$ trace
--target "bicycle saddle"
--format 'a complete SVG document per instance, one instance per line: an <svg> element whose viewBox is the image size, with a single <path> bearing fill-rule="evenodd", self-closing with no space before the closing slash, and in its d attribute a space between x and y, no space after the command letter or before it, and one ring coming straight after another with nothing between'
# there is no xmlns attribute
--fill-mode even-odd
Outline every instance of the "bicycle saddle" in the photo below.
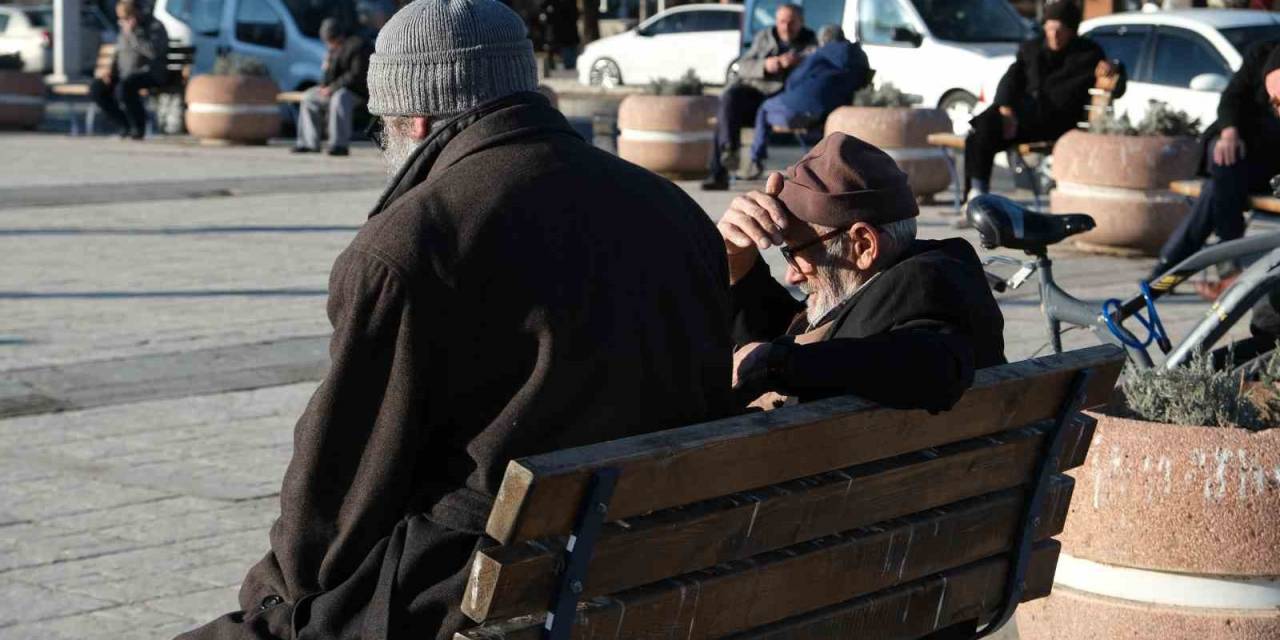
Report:
<svg viewBox="0 0 1280 640"><path fill-rule="evenodd" d="M1021 206L1002 196L987 194L975 198L967 204L966 213L968 220L978 231L984 248L991 249L998 247L1021 250L1034 255L1043 254L1047 246L1057 243L1068 237L1091 230L1095 227L1095 222L1090 216L1083 214L1066 214L1058 215L1038 213Z"/></svg>

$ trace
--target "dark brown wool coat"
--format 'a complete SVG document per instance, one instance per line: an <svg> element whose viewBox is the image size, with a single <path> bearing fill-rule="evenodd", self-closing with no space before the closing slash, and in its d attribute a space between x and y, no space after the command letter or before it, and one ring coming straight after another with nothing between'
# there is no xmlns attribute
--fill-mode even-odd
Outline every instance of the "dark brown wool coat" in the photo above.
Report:
<svg viewBox="0 0 1280 640"><path fill-rule="evenodd" d="M706 215L674 184L590 146L538 94L522 93L465 114L423 144L332 270L328 308L333 327L332 367L296 427L294 453L283 483L280 516L270 531L271 551L246 577L239 596L243 612L226 615L183 638L447 638L464 622L459 610L470 556L490 542L480 534L506 465L513 458L697 422L717 415L729 405L730 357L728 276L722 241Z"/></svg>

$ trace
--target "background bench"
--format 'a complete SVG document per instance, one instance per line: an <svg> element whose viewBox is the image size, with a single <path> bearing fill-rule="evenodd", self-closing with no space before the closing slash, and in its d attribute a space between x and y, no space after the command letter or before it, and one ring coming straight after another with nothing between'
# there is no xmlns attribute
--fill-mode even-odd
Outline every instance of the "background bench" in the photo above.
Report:
<svg viewBox="0 0 1280 640"><path fill-rule="evenodd" d="M195 47L183 45L176 41L171 41L166 56L166 80L155 88L142 90L139 94L145 97L154 97L164 94L175 94L180 96L184 94L186 83L191 77L195 54ZM64 97L89 97L90 81L49 86L49 91L52 95ZM94 78L101 77L111 70L116 45L108 43L100 46L94 72ZM97 106L91 104L85 116L84 129L85 134L92 134L96 128ZM73 117L73 133L76 133L74 122Z"/></svg>
<svg viewBox="0 0 1280 640"><path fill-rule="evenodd" d="M1250 195L1249 204L1253 210L1276 214L1280 214L1280 198L1261 194ZM1170 183L1170 191L1191 198L1199 198L1204 181L1200 180L1183 180Z"/></svg>
<svg viewBox="0 0 1280 640"><path fill-rule="evenodd" d="M1051 589L1059 546L1050 538L1062 530L1073 481L1060 473L1083 463L1094 424L1077 409L1107 402L1125 357L1119 348L1103 346L983 370L954 409L943 414L888 409L848 396L521 459L509 464L486 530L502 544L476 555L461 610L482 625L458 634L456 639L619 638L679 637L823 638L879 637L970 637L979 623L1003 624L1019 601L1042 597Z"/></svg>
<svg viewBox="0 0 1280 640"><path fill-rule="evenodd" d="M1054 145L1054 141L1036 141L1011 145L1006 151L1010 168L1014 174L1015 182L1032 190L1034 201L1034 209L1039 210L1042 205L1042 191L1038 174L1025 160L1025 156L1031 154L1049 155ZM962 155L965 147L965 136L953 133L933 133L926 137L927 143L943 150L953 182L955 208L958 213L965 198L963 181L958 169L958 157Z"/></svg>

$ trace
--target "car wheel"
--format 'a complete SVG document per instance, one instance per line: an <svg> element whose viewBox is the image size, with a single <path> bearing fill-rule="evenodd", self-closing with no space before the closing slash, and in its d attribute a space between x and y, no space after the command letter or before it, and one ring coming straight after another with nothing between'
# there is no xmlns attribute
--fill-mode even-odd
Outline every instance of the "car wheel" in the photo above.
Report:
<svg viewBox="0 0 1280 640"><path fill-rule="evenodd" d="M598 86L606 88L614 88L622 85L622 78L620 70L618 66L613 60L606 58L601 58L593 62L590 71L589 79L592 86Z"/></svg>
<svg viewBox="0 0 1280 640"><path fill-rule="evenodd" d="M971 127L970 123L978 103L977 97L964 90L956 90L946 94L939 104L939 108L946 113L952 122L953 132L959 135L966 135Z"/></svg>
<svg viewBox="0 0 1280 640"><path fill-rule="evenodd" d="M725 86L727 87L732 85L739 79L740 71L739 63L735 60L729 67L726 72L725 81Z"/></svg>

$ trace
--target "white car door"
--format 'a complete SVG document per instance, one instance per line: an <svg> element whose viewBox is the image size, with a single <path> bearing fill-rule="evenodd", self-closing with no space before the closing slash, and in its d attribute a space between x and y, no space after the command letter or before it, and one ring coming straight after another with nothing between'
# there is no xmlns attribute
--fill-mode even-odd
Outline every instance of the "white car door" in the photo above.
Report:
<svg viewBox="0 0 1280 640"><path fill-rule="evenodd" d="M923 88L916 79L923 81L932 70L921 68L920 48L923 41L922 30L911 13L901 0L858 0L856 11L857 38L867 56L870 66L875 72L874 82L878 86L889 83L906 93L923 94Z"/></svg>
<svg viewBox="0 0 1280 640"><path fill-rule="evenodd" d="M1202 127L1207 127L1214 122L1221 94L1232 74L1229 65L1209 42L1195 32L1185 29L1162 26L1156 29L1150 64L1150 83L1156 90L1152 92L1156 98L1172 107L1186 112L1193 117L1198 117Z"/></svg>
<svg viewBox="0 0 1280 640"><path fill-rule="evenodd" d="M290 77L289 62L286 52L287 31L284 17L271 0L235 0L230 8L231 16L230 51L259 59L267 66L273 79L278 83L282 83Z"/></svg>
<svg viewBox="0 0 1280 640"><path fill-rule="evenodd" d="M662 16L638 30L634 44L627 61L623 63L625 81L629 84L642 84L661 79L675 79L681 77L691 68L697 72L696 61L691 53L699 47L700 33L690 30L694 23L695 11L674 11Z"/></svg>
<svg viewBox="0 0 1280 640"><path fill-rule="evenodd" d="M191 32L191 46L195 47L194 73L211 73L216 55L221 48L219 44L222 38L221 27L223 20L224 0L166 0L165 9L167 13L187 26Z"/></svg>
<svg viewBox="0 0 1280 640"><path fill-rule="evenodd" d="M692 16L687 25L697 37L692 43L689 49L683 52L681 59L689 63L704 83L720 85L725 83L731 65L738 58L741 14L735 11L713 10L688 11Z"/></svg>

